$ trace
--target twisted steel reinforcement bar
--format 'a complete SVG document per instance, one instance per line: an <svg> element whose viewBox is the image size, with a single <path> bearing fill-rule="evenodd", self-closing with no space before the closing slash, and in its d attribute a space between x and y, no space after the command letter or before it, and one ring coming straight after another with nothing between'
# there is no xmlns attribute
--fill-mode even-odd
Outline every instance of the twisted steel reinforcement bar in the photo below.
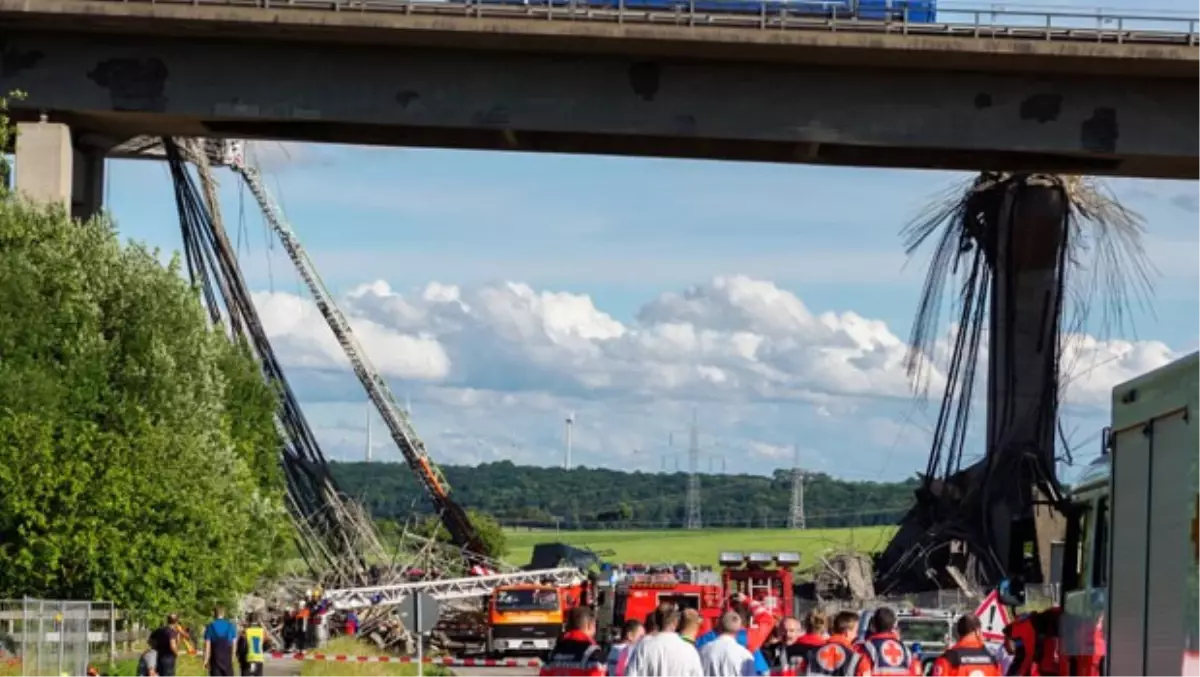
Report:
<svg viewBox="0 0 1200 677"><path fill-rule="evenodd" d="M757 11L744 9L752 3L739 0L740 11L697 11L696 0L661 0L662 7L646 8L645 0L507 0L461 1L423 0L92 0L91 4L132 4L224 8L252 8L282 11L355 12L369 14L427 15L453 17L529 19L609 23L636 23L737 28L961 37L1134 44L1198 45L1198 17L1103 11L1037 11L996 7L937 7L939 22L910 22L907 10L897 17L882 21L862 20L832 8L827 16L804 16L812 12L784 12L780 0L760 0Z"/></svg>

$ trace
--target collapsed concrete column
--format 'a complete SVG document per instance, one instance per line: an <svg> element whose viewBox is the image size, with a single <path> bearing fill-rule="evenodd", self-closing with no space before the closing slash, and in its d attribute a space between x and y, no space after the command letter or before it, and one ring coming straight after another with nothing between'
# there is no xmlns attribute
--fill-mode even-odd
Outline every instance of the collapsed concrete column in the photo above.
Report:
<svg viewBox="0 0 1200 677"><path fill-rule="evenodd" d="M1062 537L1065 525L1059 512L1048 505L1047 491L1057 487L1055 476L1055 427L1057 420L1059 327L1064 304L1059 285L1068 230L1065 217L1069 210L1066 193L1058 181L1033 179L1009 185L993 233L993 266L989 336L987 434L987 468L984 481L991 485L984 508L990 523L990 540L995 552L1013 572L1020 571L1035 580L1050 580L1050 542Z"/></svg>
<svg viewBox="0 0 1200 677"><path fill-rule="evenodd" d="M15 150L15 187L18 193L35 202L62 205L75 218L86 219L99 213L103 205L104 150L100 148L76 146L70 128L65 124L41 121L32 123L18 123Z"/></svg>

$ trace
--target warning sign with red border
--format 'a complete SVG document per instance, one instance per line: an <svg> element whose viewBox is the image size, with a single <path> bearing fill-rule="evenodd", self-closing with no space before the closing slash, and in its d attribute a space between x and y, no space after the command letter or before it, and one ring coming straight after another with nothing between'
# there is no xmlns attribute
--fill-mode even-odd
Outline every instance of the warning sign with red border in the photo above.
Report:
<svg viewBox="0 0 1200 677"><path fill-rule="evenodd" d="M997 591L991 591L975 611L975 615L980 619L983 638L990 642L1003 642L1003 629L1012 621L1008 608L1002 604Z"/></svg>

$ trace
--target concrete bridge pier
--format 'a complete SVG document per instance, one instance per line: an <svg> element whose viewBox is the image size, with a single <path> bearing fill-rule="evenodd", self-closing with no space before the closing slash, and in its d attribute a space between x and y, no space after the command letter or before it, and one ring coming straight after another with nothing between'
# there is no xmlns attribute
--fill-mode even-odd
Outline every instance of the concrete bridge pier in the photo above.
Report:
<svg viewBox="0 0 1200 677"><path fill-rule="evenodd" d="M104 179L106 150L103 146L81 142L67 125L48 121L18 123L15 147L15 186L17 191L33 201L64 205L73 218L87 219L99 213L103 207Z"/></svg>

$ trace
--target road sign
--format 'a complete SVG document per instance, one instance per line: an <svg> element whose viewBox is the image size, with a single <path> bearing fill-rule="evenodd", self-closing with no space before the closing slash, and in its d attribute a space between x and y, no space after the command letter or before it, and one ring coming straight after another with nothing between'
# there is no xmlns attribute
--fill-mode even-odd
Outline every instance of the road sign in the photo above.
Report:
<svg viewBox="0 0 1200 677"><path fill-rule="evenodd" d="M975 612L981 623L981 633L986 641L993 642L1003 642L1003 630L1011 621L1011 617L1007 608L1001 602L997 591L992 591L983 601Z"/></svg>
<svg viewBox="0 0 1200 677"><path fill-rule="evenodd" d="M423 676L423 656L424 646L423 635L430 632L437 624L440 611L440 605L437 599L425 592L418 592L405 596L399 605L399 616L405 628L413 633L416 647L417 659L417 677Z"/></svg>
<svg viewBox="0 0 1200 677"><path fill-rule="evenodd" d="M424 592L420 592L406 596L399 606L399 616L406 629L416 634L422 634L430 632L435 626L438 620L440 605L437 599Z"/></svg>

